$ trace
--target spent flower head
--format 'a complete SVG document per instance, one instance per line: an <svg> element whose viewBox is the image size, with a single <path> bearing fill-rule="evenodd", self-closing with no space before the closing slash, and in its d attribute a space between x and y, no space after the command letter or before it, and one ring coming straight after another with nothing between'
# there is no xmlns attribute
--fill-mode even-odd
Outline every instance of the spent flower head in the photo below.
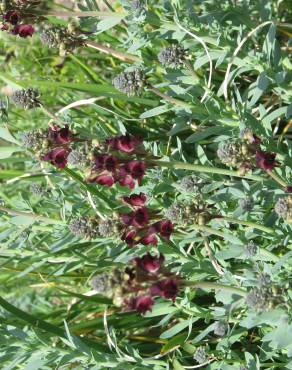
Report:
<svg viewBox="0 0 292 370"><path fill-rule="evenodd" d="M98 236L98 222L95 218L91 218L86 216L82 216L77 218L72 219L68 226L72 234L81 238L90 239L92 239Z"/></svg>
<svg viewBox="0 0 292 370"><path fill-rule="evenodd" d="M40 94L38 90L33 88L28 88L26 89L17 90L12 94L11 98L14 103L15 104L24 108L25 110L34 108L39 107L42 105L40 99L39 101L40 95Z"/></svg>
<svg viewBox="0 0 292 370"><path fill-rule="evenodd" d="M113 80L113 84L116 89L130 96L138 95L141 94L146 84L146 76L143 70L141 69L136 69L132 71L127 71L123 72L116 76Z"/></svg>
<svg viewBox="0 0 292 370"><path fill-rule="evenodd" d="M164 65L169 66L176 68L180 65L183 64L186 58L187 54L186 50L181 46L177 45L172 45L172 46L162 49L158 56L158 60Z"/></svg>

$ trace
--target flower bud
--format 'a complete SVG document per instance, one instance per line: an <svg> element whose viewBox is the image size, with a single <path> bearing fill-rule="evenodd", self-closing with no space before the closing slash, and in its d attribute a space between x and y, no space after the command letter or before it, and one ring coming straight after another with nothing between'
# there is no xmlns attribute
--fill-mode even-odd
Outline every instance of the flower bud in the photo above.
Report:
<svg viewBox="0 0 292 370"><path fill-rule="evenodd" d="M121 224L118 220L110 219L106 219L104 220L100 220L98 227L98 231L101 237L114 237L119 236L119 234L121 230L122 225Z"/></svg>
<svg viewBox="0 0 292 370"><path fill-rule="evenodd" d="M206 357L206 352L204 347L198 347L194 355L194 359L200 364L204 363L206 361L207 355Z"/></svg>
<svg viewBox="0 0 292 370"><path fill-rule="evenodd" d="M218 148L217 153L217 155L221 162L232 167L236 167L239 166L242 160L242 156L241 149L240 145L236 142L225 142Z"/></svg>
<svg viewBox="0 0 292 370"><path fill-rule="evenodd" d="M68 156L67 160L69 164L78 168L82 168L86 166L88 162L87 154L83 151L79 149L74 149L76 150L72 150Z"/></svg>
<svg viewBox="0 0 292 370"><path fill-rule="evenodd" d="M225 323L221 321L217 321L215 324L214 329L214 334L218 336L223 337L225 335L227 328L227 327L226 323Z"/></svg>

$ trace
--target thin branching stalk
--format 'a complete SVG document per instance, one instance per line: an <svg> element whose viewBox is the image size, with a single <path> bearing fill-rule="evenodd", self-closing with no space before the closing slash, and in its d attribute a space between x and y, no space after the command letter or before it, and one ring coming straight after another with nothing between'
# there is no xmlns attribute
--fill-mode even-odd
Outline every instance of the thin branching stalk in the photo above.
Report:
<svg viewBox="0 0 292 370"><path fill-rule="evenodd" d="M269 24L273 24L273 22L272 21L268 21L259 25L248 33L242 40L238 45L233 54L229 63L228 64L226 71L225 76L223 83L223 93L226 101L228 98L228 87L230 71L234 61L237 55L243 46L246 41L256 32L260 29L264 27Z"/></svg>
<svg viewBox="0 0 292 370"><path fill-rule="evenodd" d="M4 212L12 216L21 216L28 217L34 220L35 221L39 221L51 224L63 224L63 221L50 218L40 215L32 213L20 211L4 207L0 206L0 211Z"/></svg>
<svg viewBox="0 0 292 370"><path fill-rule="evenodd" d="M190 108L189 104L182 101L169 96L163 93L155 87L151 86L148 90L152 92L156 95L160 97L166 101L167 101L174 105L190 109Z"/></svg>
<svg viewBox="0 0 292 370"><path fill-rule="evenodd" d="M268 170L266 171L269 176L275 181L279 184L284 187L287 187L288 185L287 183L276 174L270 170Z"/></svg>
<svg viewBox="0 0 292 370"><path fill-rule="evenodd" d="M174 8L175 14L174 21L178 27L192 37L202 45L205 51L209 61L209 74L208 81L207 85L208 89L204 94L201 99L201 102L205 102L204 101L208 95L208 90L211 90L212 79L213 69L213 63L207 46L203 39L199 37L192 32L191 32L181 25L180 23L175 9Z"/></svg>
<svg viewBox="0 0 292 370"><path fill-rule="evenodd" d="M171 168L176 169L183 169L191 171L206 173L217 174L242 178L261 182L265 180L266 179L261 176L257 175L251 175L247 174L243 175L239 174L237 171L224 169L210 166L208 166L193 164L182 162L170 161L172 162L163 161L159 160L157 161L149 161L149 164L152 164L156 166Z"/></svg>
<svg viewBox="0 0 292 370"><path fill-rule="evenodd" d="M126 62L139 62L142 60L137 56L133 55L116 50L112 48L108 47L96 42L92 41L85 41L85 45L92 48L100 51L106 54L111 55L116 58Z"/></svg>
<svg viewBox="0 0 292 370"><path fill-rule="evenodd" d="M216 259L209 244L208 238L205 236L203 236L204 242L205 247L207 251L207 253L212 264L214 268L219 275L224 275L224 270L223 272L222 268Z"/></svg>
<svg viewBox="0 0 292 370"><path fill-rule="evenodd" d="M43 12L41 15L44 16L67 17L95 17L101 19L105 19L117 17L123 18L127 16L127 13L123 12L116 12L96 11L51 11L44 14Z"/></svg>
<svg viewBox="0 0 292 370"><path fill-rule="evenodd" d="M207 289L218 290L222 290L239 295L243 297L245 297L247 294L246 290L242 289L243 288L233 287L228 285L204 281L198 281L194 282L190 281L188 281L184 283L186 286L198 289Z"/></svg>
<svg viewBox="0 0 292 370"><path fill-rule="evenodd" d="M261 225L258 224L251 221L249 221L241 220L225 216L217 216L219 217L214 217L213 219L225 221L231 223L238 224L246 226L263 231L270 234L275 232L274 231L274 230L268 227Z"/></svg>

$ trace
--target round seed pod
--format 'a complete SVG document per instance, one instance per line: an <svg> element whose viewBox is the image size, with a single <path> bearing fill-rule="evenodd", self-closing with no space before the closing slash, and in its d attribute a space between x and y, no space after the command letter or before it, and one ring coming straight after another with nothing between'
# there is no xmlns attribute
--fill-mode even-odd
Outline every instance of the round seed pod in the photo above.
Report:
<svg viewBox="0 0 292 370"><path fill-rule="evenodd" d="M254 203L253 202L252 198L248 197L244 198L243 198L238 201L238 206L243 210L247 212L252 210L253 208Z"/></svg>
<svg viewBox="0 0 292 370"><path fill-rule="evenodd" d="M119 220L111 219L106 219L104 220L100 220L98 227L98 231L100 236L107 237L115 237L119 235L121 228L121 222L120 224Z"/></svg>
<svg viewBox="0 0 292 370"><path fill-rule="evenodd" d="M68 226L72 234L79 237L87 239L92 239L98 236L98 224L96 220L85 216L81 216L83 217L76 218L72 220Z"/></svg>
<svg viewBox="0 0 292 370"><path fill-rule="evenodd" d="M67 159L68 163L69 164L76 167L81 168L85 167L88 163L88 161L87 154L83 151L79 149L73 149L69 154Z"/></svg>
<svg viewBox="0 0 292 370"><path fill-rule="evenodd" d="M292 196L290 195L287 197L283 198L279 198L275 205L275 211L279 217L281 217L285 219L287 219L291 218L292 208Z"/></svg>
<svg viewBox="0 0 292 370"><path fill-rule="evenodd" d="M214 334L218 336L223 337L225 335L227 328L227 327L226 323L225 323L221 321L217 321L215 324L214 330Z"/></svg>
<svg viewBox="0 0 292 370"><path fill-rule="evenodd" d="M245 253L248 258L252 258L252 257L256 256L256 255L258 252L258 247L254 242L254 241L250 240L252 241L249 241L245 248Z"/></svg>
<svg viewBox="0 0 292 370"><path fill-rule="evenodd" d="M30 188L30 192L34 195L40 197L45 195L47 191L46 190L42 185L37 183L32 183L34 184L31 184Z"/></svg>
<svg viewBox="0 0 292 370"><path fill-rule="evenodd" d="M140 69L135 69L137 70L127 72L123 72L116 76L112 81L115 88L120 91L127 94L129 96L140 95L143 90L145 86L146 82L146 77L144 71Z"/></svg>
<svg viewBox="0 0 292 370"><path fill-rule="evenodd" d="M102 294L106 294L108 295L111 290L112 286L111 281L111 277L109 273L104 273L94 276L91 282L92 287L97 293Z"/></svg>
<svg viewBox="0 0 292 370"><path fill-rule="evenodd" d="M15 105L23 107L25 110L32 109L38 107L42 105L39 99L40 95L39 91L33 88L26 88L28 89L17 90L12 94L11 99L14 103Z"/></svg>
<svg viewBox="0 0 292 370"><path fill-rule="evenodd" d="M207 358L205 348L203 347L198 347L194 355L194 359L200 364L204 363L205 362Z"/></svg>
<svg viewBox="0 0 292 370"><path fill-rule="evenodd" d="M202 182L200 178L194 175L188 175L190 176L186 176L181 180L179 185L182 190L188 192L197 192L200 188L201 182Z"/></svg>
<svg viewBox="0 0 292 370"><path fill-rule="evenodd" d="M158 56L158 60L164 65L166 66L170 66L176 68L182 64L183 64L186 58L186 54L187 54L186 50L182 47L178 45L172 45L172 46L162 49Z"/></svg>
<svg viewBox="0 0 292 370"><path fill-rule="evenodd" d="M265 311L269 308L269 304L272 298L270 293L269 290L264 289L255 287L247 294L246 298L246 302L247 306L260 312Z"/></svg>
<svg viewBox="0 0 292 370"><path fill-rule="evenodd" d="M243 159L242 157L241 146L236 142L225 142L218 148L217 153L217 155L221 162L232 167L237 167L241 164Z"/></svg>

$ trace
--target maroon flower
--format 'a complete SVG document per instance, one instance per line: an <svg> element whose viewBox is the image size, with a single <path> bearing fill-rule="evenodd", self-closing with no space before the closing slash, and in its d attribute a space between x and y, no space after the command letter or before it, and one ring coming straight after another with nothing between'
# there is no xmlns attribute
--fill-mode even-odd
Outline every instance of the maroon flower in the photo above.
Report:
<svg viewBox="0 0 292 370"><path fill-rule="evenodd" d="M112 175L108 174L104 174L96 177L94 181L95 182L100 185L107 186L111 187L114 183L114 179Z"/></svg>
<svg viewBox="0 0 292 370"><path fill-rule="evenodd" d="M121 172L121 175L125 174L126 175L131 175L134 179L138 179L139 182L143 177L145 173L145 163L141 161L135 160L134 160L127 162L121 169L120 174Z"/></svg>
<svg viewBox="0 0 292 370"><path fill-rule="evenodd" d="M130 247L132 247L139 243L139 238L137 241L137 235L136 231L132 230L128 231L127 231L122 235L121 240L125 241Z"/></svg>
<svg viewBox="0 0 292 370"><path fill-rule="evenodd" d="M259 150L257 151L256 152L256 163L258 167L264 170L272 170L276 165L277 167L278 163L275 159L276 155L276 153L270 153Z"/></svg>
<svg viewBox="0 0 292 370"><path fill-rule="evenodd" d="M160 296L175 301L177 293L178 293L179 289L177 280L173 278L169 278L160 281L152 286L150 289L150 292L152 296Z"/></svg>
<svg viewBox="0 0 292 370"><path fill-rule="evenodd" d="M64 168L67 164L67 160L69 153L69 151L63 148L54 148L46 154L43 158L44 161L48 161L52 164L59 168Z"/></svg>
<svg viewBox="0 0 292 370"><path fill-rule="evenodd" d="M55 125L54 126L49 128L49 140L55 144L65 144L70 142L73 141L73 135L71 131L69 130L69 126L67 125L64 126L66 127L60 128L59 126Z"/></svg>
<svg viewBox="0 0 292 370"><path fill-rule="evenodd" d="M125 135L111 138L107 139L106 143L113 149L116 150L123 152L129 153L133 152L136 148L141 142L141 139L140 139L128 134Z"/></svg>
<svg viewBox="0 0 292 370"><path fill-rule="evenodd" d="M16 25L20 20L20 15L17 11L13 10L9 10L3 17L4 21L5 21L13 25Z"/></svg>
<svg viewBox="0 0 292 370"><path fill-rule="evenodd" d="M165 239L169 240L174 228L174 227L171 221L169 220L161 220L151 225L151 228L161 235L161 236L167 238Z"/></svg>
<svg viewBox="0 0 292 370"><path fill-rule="evenodd" d="M133 212L127 214L123 214L122 217L123 222L128 226L141 227L146 226L149 220L149 212L147 208L146 207L142 207Z"/></svg>
<svg viewBox="0 0 292 370"><path fill-rule="evenodd" d="M284 191L288 193L292 193L292 186L290 185L286 187L285 187Z"/></svg>
<svg viewBox="0 0 292 370"><path fill-rule="evenodd" d="M1 25L1 29L2 31L6 31L10 29L9 28L8 24L5 24L5 23Z"/></svg>
<svg viewBox="0 0 292 370"><path fill-rule="evenodd" d="M128 302L127 303L127 308L131 310L135 310L141 313L141 314L145 314L147 311L151 311L154 303L154 301L152 297L148 295L143 295L145 296L140 296L133 298Z"/></svg>
<svg viewBox="0 0 292 370"><path fill-rule="evenodd" d="M126 196L122 198L124 202L130 205L135 207L138 206L143 206L145 203L147 199L146 195L144 193L140 192L140 194L135 194L128 196Z"/></svg>
<svg viewBox="0 0 292 370"><path fill-rule="evenodd" d="M135 185L135 182L132 176L130 175L125 175L121 177L119 175L118 177L118 181L121 186L128 186L131 188L129 189L134 189Z"/></svg>
<svg viewBox="0 0 292 370"><path fill-rule="evenodd" d="M135 258L135 262L136 264L140 269L150 273L155 273L160 269L163 262L165 258L164 257L161 253L159 257L155 256L152 256L148 251L148 253L140 258L140 257Z"/></svg>
<svg viewBox="0 0 292 370"><path fill-rule="evenodd" d="M149 232L148 234L140 239L139 242L144 245L155 245L153 246L157 245L158 241L158 240L155 234Z"/></svg>
<svg viewBox="0 0 292 370"><path fill-rule="evenodd" d="M28 24L22 24L18 25L19 24L15 25L11 31L12 34L17 35L18 35L23 38L30 37L32 36L35 31L34 27L32 25Z"/></svg>

